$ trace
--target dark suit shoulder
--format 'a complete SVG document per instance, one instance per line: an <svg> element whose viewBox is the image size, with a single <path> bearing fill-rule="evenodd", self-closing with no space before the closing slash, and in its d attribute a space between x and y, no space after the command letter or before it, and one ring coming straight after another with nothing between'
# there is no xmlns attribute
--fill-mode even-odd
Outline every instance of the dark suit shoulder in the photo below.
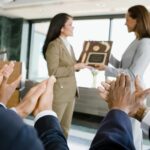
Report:
<svg viewBox="0 0 150 150"><path fill-rule="evenodd" d="M32 150L34 149L39 150L43 150L43 147L41 142L38 137L35 129L34 128L27 125L23 122L22 118L19 117L14 111L7 109L3 107L0 107L0 116L1 120L0 129L1 136L0 137L0 149L5 150L7 150L11 148L13 150L21 150L19 149L26 150Z"/></svg>
<svg viewBox="0 0 150 150"><path fill-rule="evenodd" d="M111 110L106 116L102 122L101 123L99 129L96 134L96 135L93 140L91 145L90 150L100 150L98 149L105 150L119 149L124 150L135 150L134 144L133 142L133 138L131 124L130 120L127 114L122 111L118 110Z"/></svg>
<svg viewBox="0 0 150 150"><path fill-rule="evenodd" d="M42 141L45 148L45 149L60 150L58 149L63 150L69 150L66 139L65 138L62 132L59 121L58 120L56 117L49 115L42 117L38 120L37 121L35 124L35 128L36 128L40 138Z"/></svg>
<svg viewBox="0 0 150 150"><path fill-rule="evenodd" d="M44 116L37 120L35 124L35 128L37 129L39 134L40 134L48 130L49 129L54 129L62 131L61 130L60 124L58 120L55 116L49 115L45 115L47 116ZM44 123L44 127L43 125Z"/></svg>

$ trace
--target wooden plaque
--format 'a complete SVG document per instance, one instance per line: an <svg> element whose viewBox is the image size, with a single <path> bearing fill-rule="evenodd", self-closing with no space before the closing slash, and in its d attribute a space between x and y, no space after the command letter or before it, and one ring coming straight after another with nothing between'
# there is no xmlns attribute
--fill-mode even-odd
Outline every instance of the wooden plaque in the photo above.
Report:
<svg viewBox="0 0 150 150"><path fill-rule="evenodd" d="M80 56L78 62L87 63L89 65L94 66L98 64L103 64L108 65L109 59L110 54L112 46L112 41L85 41L83 47L83 51L82 51Z"/></svg>

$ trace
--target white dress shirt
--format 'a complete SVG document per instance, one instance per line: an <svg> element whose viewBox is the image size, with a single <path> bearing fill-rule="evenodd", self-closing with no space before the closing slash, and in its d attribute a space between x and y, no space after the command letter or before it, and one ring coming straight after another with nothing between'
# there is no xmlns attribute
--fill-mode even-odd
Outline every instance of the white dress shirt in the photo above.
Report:
<svg viewBox="0 0 150 150"><path fill-rule="evenodd" d="M60 36L60 37L62 40L68 51L70 55L71 57L72 55L72 51L71 46L67 39L67 38Z"/></svg>
<svg viewBox="0 0 150 150"><path fill-rule="evenodd" d="M49 115L51 115L57 117L57 115L54 111L50 110L46 110L42 111L36 115L34 119L34 123L36 123L36 121L42 117ZM13 107L10 109L12 110L18 114L16 109L17 108ZM7 107L5 106L6 105L0 102L0 105L4 106L3 107L7 109Z"/></svg>
<svg viewBox="0 0 150 150"><path fill-rule="evenodd" d="M144 133L147 135L149 134L150 122L150 109L142 120L141 125L141 127Z"/></svg>
<svg viewBox="0 0 150 150"><path fill-rule="evenodd" d="M0 102L0 106L1 105L6 108L7 108L4 104Z"/></svg>
<svg viewBox="0 0 150 150"><path fill-rule="evenodd" d="M49 115L51 115L57 117L57 115L54 111L50 110L46 110L44 111L40 111L42 112L38 113L34 119L34 123L39 119L42 117Z"/></svg>

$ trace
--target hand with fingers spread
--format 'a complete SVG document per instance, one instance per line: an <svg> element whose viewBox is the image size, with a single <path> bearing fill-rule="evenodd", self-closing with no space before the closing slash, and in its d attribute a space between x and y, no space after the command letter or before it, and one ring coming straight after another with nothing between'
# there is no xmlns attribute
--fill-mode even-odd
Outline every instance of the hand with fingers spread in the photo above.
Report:
<svg viewBox="0 0 150 150"><path fill-rule="evenodd" d="M141 87L139 77L137 76L134 82L135 84L135 90L132 94L131 91L131 82L129 78L129 76L121 74L121 76L117 78L116 82L112 82L110 88L108 101L107 101L110 108L119 108L126 112L127 113L131 116L141 121L142 118L146 107L144 104L145 99L149 94L150 96L150 88L145 90Z"/></svg>
<svg viewBox="0 0 150 150"><path fill-rule="evenodd" d="M129 76L122 74L121 75L117 77L116 81L110 81L102 82L103 89L102 87L98 87L100 96L107 102L110 109L115 108L120 109L124 111L130 115L130 116L134 117L139 120L142 118L142 114L143 114L146 108L144 105L144 101L147 96L150 95L150 89L148 89L144 90L140 85L140 82L138 76L136 77L135 82L135 90L132 94L131 91L131 82Z"/></svg>
<svg viewBox="0 0 150 150"><path fill-rule="evenodd" d="M150 93L150 88L144 90L142 86L140 85L140 81L138 76L136 76L135 83L135 90L132 96L132 101L134 101L134 106L133 104L130 110L130 114L129 115L139 120L140 122L141 120L144 116L143 117L144 113L144 112L147 108L144 103L144 102L148 95L149 97Z"/></svg>
<svg viewBox="0 0 150 150"><path fill-rule="evenodd" d="M109 91L108 99L107 102L110 109L119 109L127 113L131 112L130 111L130 107L132 103L131 98L132 95L131 90L131 82L129 76L122 74L121 75L117 77L116 81L113 81L111 84Z"/></svg>

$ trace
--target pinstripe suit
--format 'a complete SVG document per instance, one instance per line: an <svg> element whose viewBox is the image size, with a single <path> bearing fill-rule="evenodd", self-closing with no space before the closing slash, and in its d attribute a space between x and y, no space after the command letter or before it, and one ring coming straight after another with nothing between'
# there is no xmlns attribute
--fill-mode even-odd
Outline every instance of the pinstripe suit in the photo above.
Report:
<svg viewBox="0 0 150 150"><path fill-rule="evenodd" d="M129 75L130 77L133 82L136 76L136 75L140 75L141 81L144 86L144 84L143 77L144 73L150 62L150 38L142 38L141 40L137 40L137 39L132 42L124 53L122 57L121 61L119 61L112 56L110 58L110 64L111 64L115 67L113 68L108 66L105 71L105 76L108 77L108 76L115 77L119 74L121 73L125 73ZM140 123L134 119L131 119L133 129L133 133L135 145L137 150L139 150L141 149L141 145L140 141L142 141L142 132L140 127ZM132 83L132 87L134 87L133 85Z"/></svg>
<svg viewBox="0 0 150 150"><path fill-rule="evenodd" d="M74 106L74 102L77 89L76 81L75 76L74 64L76 63L74 53L72 53L72 57L69 53L62 39L60 38L58 38L53 41L49 43L46 53L46 58L48 69L49 75L55 75L55 76L57 79L57 81L55 85L54 86L54 98L53 109L57 114L66 137L68 136L68 132L71 124L72 117Z"/></svg>

